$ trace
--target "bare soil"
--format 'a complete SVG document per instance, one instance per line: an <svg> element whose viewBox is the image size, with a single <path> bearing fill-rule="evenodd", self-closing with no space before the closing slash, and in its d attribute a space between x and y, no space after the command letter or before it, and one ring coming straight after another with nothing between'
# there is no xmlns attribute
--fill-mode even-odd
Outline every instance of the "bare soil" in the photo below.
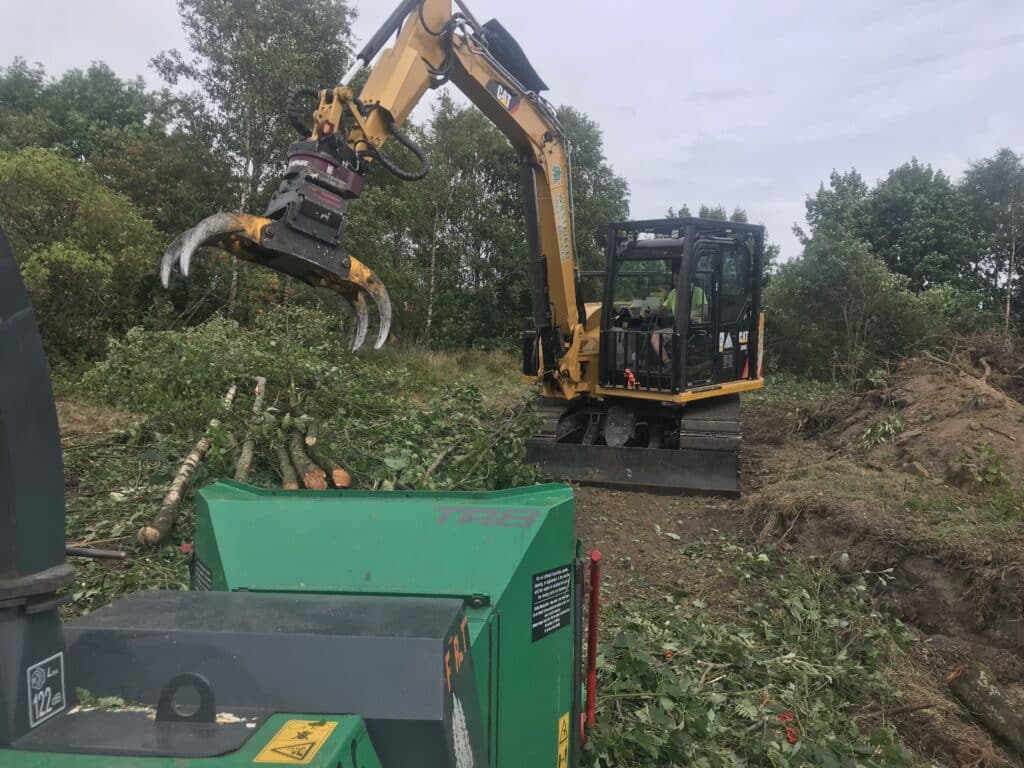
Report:
<svg viewBox="0 0 1024 768"><path fill-rule="evenodd" d="M577 492L577 534L604 555L605 585L613 598L663 599L664 594L681 592L706 599L710 611L728 614L738 598L730 574L715 561L691 557L685 547L696 540L723 536L746 546L773 543L792 556L816 560L854 578L867 574L877 586L877 600L907 623L919 638L905 667L891 673L910 705L897 720L905 742L925 757L952 766L1024 765L1019 755L1008 755L948 694L944 677L956 666L969 661L984 662L1010 690L1024 691L1024 526L1010 507L992 504L995 492L1013 499L1024 471L1024 405L966 360L953 364L921 357L895 373L887 390L837 400L812 413L766 398L744 405L745 444L742 498L655 494L582 487ZM863 437L872 425L896 413L903 431L887 442L865 447ZM999 482L976 481L993 463L998 464Z"/></svg>

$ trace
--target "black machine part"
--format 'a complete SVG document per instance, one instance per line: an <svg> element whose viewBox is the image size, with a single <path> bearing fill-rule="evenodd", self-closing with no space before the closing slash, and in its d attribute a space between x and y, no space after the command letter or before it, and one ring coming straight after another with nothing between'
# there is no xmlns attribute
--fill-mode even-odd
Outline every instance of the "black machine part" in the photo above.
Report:
<svg viewBox="0 0 1024 768"><path fill-rule="evenodd" d="M461 630L463 615L461 599L254 593L152 591L137 593L66 625L71 683L100 696L114 696L158 709L156 721L134 723L113 712L104 720L88 712L65 716L30 733L14 745L21 749L101 754L201 757L237 750L253 730L222 727L199 715L187 718L168 716L168 701L176 686L198 689L201 711L230 713L260 721L273 712L360 713L382 764L446 768L455 764L452 739L455 703L458 699L476 766L486 766L486 748L470 654L452 679L450 694L443 660L446 643Z"/></svg>
<svg viewBox="0 0 1024 768"><path fill-rule="evenodd" d="M58 426L48 368L32 307L5 235L0 230L0 606L30 602L54 592L71 581L71 568L65 562L64 539L64 479Z"/></svg>
<svg viewBox="0 0 1024 768"><path fill-rule="evenodd" d="M72 569L65 561L64 479L57 419L47 364L32 308L5 234L0 229L0 746L10 743L30 729L67 708L70 691L63 683L63 640L57 611L59 590L72 581Z"/></svg>

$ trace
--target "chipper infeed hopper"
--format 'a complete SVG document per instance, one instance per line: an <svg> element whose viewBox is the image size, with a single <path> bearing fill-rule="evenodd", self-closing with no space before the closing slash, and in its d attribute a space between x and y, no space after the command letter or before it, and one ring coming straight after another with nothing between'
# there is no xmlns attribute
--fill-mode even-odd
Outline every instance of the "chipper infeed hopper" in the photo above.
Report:
<svg viewBox="0 0 1024 768"><path fill-rule="evenodd" d="M0 766L7 768L223 768L256 765L301 765L328 768L515 768L574 765L580 741L582 559L574 533L572 490L559 484L485 493L267 491L224 481L199 490L190 591L143 591L62 625L56 613L71 574L63 559L63 480L53 401L38 335L13 259L0 235L0 320L0 564ZM119 703L118 708L81 706L76 690Z"/></svg>

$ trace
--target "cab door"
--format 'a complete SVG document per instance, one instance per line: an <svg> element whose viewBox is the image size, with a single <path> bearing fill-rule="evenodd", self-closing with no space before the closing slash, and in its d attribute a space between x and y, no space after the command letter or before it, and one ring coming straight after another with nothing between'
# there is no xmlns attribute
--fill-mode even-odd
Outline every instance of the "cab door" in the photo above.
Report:
<svg viewBox="0 0 1024 768"><path fill-rule="evenodd" d="M716 294L719 270L720 250L718 244L698 243L695 251L689 291L689 318L686 343L687 347L686 356L685 389L716 383L717 341Z"/></svg>
<svg viewBox="0 0 1024 768"><path fill-rule="evenodd" d="M753 315L752 310L751 253L743 243L731 240L717 239L711 242L698 242L695 250L691 282L690 309L687 342L685 389L738 380L742 376L747 357Z"/></svg>
<svg viewBox="0 0 1024 768"><path fill-rule="evenodd" d="M717 346L718 350L717 361L716 382L728 382L744 378L749 356L749 346L754 323L752 298L752 256L746 245L738 240L722 246L719 258L719 270L716 291Z"/></svg>

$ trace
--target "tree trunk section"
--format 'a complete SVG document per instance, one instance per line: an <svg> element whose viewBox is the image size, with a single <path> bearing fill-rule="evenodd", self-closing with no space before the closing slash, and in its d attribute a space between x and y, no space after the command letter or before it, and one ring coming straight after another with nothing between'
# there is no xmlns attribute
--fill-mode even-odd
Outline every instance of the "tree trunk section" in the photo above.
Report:
<svg viewBox="0 0 1024 768"><path fill-rule="evenodd" d="M315 448L309 448L309 454L315 463L324 469L330 478L335 488L344 489L351 487L351 477L349 473L346 469L320 450Z"/></svg>
<svg viewBox="0 0 1024 768"><path fill-rule="evenodd" d="M306 454L302 433L297 430L292 434L290 441L290 458L305 488L313 490L327 490L326 474L322 469L314 464Z"/></svg>
<svg viewBox="0 0 1024 768"><path fill-rule="evenodd" d="M287 449L277 444L275 451L278 463L282 481L281 487L285 490L297 490L299 486L295 470L291 462Z"/></svg>
<svg viewBox="0 0 1024 768"><path fill-rule="evenodd" d="M210 440L204 436L195 445L184 461L158 511L149 525L141 527L136 537L141 545L156 546L166 539L172 529L176 519L182 495L190 477L210 447Z"/></svg>
<svg viewBox="0 0 1024 768"><path fill-rule="evenodd" d="M208 436L204 436L195 445L184 461L170 487L168 492L150 525L141 527L138 532L137 539L143 545L156 546L163 542L170 533L177 517L181 499L189 479L210 448L212 442ZM237 391L237 385L232 384L222 401L222 406L225 413L231 410ZM209 424L211 428L219 425L218 419L211 419Z"/></svg>
<svg viewBox="0 0 1024 768"><path fill-rule="evenodd" d="M316 421L311 421L306 428L306 433L304 441L305 445L309 448L313 448L317 444L319 428Z"/></svg>
<svg viewBox="0 0 1024 768"><path fill-rule="evenodd" d="M1000 688L991 674L985 669L973 664L965 664L954 670L947 678L947 682L953 694L971 713L980 722L993 734L999 737L1019 753L1024 752L1024 713L1019 702Z"/></svg>
<svg viewBox="0 0 1024 768"><path fill-rule="evenodd" d="M255 451L255 438L253 431L263 411L266 392L266 378L257 376L255 386L251 425L242 446L236 466L234 481L247 483L250 474Z"/></svg>
<svg viewBox="0 0 1024 768"><path fill-rule="evenodd" d="M237 303L239 276L239 260L237 256L231 255L231 276L226 314L229 318L233 317ZM240 198L239 209L240 213L246 213L249 201L252 195L253 177L256 169L247 156L246 161L247 179L243 181L243 189Z"/></svg>

